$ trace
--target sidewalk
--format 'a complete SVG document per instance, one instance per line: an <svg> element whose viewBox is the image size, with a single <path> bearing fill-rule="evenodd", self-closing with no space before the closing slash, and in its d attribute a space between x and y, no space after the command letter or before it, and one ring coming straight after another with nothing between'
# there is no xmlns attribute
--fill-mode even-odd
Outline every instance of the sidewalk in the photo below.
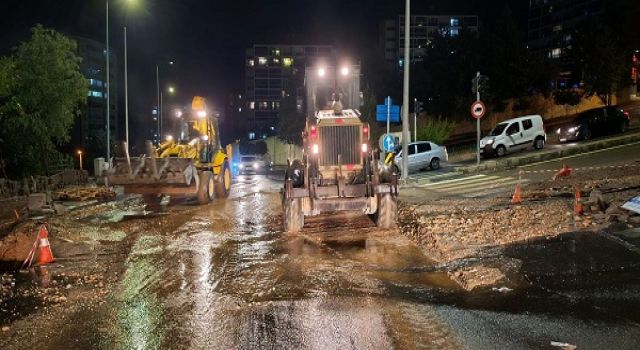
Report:
<svg viewBox="0 0 640 350"><path fill-rule="evenodd" d="M558 149L551 149L520 155L515 155L500 159L487 160L481 161L480 165L461 166L456 170L463 173L473 173L487 171L495 171L509 169L528 164L584 153L621 145L625 145L640 142L640 131L633 131L635 132L608 138L582 142L574 146Z"/></svg>

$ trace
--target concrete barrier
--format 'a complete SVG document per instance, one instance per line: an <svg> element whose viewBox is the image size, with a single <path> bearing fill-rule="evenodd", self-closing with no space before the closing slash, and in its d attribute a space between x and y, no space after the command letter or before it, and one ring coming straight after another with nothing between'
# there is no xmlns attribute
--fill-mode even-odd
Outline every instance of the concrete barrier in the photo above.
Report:
<svg viewBox="0 0 640 350"><path fill-rule="evenodd" d="M599 140L594 140L586 142L582 142L576 146L563 148L555 150L545 150L538 152L521 155L510 156L506 158L487 160L482 161L480 165L464 166L456 169L464 174L488 171L496 171L510 169L525 165L589 152L632 143L640 141L640 133L634 133L617 136Z"/></svg>

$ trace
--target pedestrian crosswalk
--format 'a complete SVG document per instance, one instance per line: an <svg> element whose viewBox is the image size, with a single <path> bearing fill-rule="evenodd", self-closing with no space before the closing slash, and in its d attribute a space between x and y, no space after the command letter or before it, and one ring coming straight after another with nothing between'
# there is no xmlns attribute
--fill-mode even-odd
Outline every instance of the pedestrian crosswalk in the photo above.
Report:
<svg viewBox="0 0 640 350"><path fill-rule="evenodd" d="M489 196L489 195L512 191L517 183L523 184L528 182L527 178L520 180L516 177L494 175L476 174L471 174L467 175L457 172L452 172L448 173L437 173L424 175L424 172L410 177L416 181L414 186L436 192L443 195L448 196L471 198Z"/></svg>

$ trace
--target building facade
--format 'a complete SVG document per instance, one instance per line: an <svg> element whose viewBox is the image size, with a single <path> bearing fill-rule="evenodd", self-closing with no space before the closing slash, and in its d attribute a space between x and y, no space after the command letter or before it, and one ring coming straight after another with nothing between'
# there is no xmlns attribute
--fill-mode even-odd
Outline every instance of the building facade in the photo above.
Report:
<svg viewBox="0 0 640 350"><path fill-rule="evenodd" d="M529 8L528 31L528 43L529 47L532 51L542 53L548 58L561 59L565 54L571 42L571 34L577 25L587 20L601 15L604 10L604 0L530 0Z"/></svg>
<svg viewBox="0 0 640 350"><path fill-rule="evenodd" d="M243 116L247 117L248 135L249 139L265 138L276 133L278 122L278 113L282 98L287 94L295 94L301 109L304 98L304 76L306 67L313 66L335 61L336 52L332 46L324 45L256 45L246 50L245 67L245 112Z"/></svg>
<svg viewBox="0 0 640 350"><path fill-rule="evenodd" d="M444 35L457 36L463 30L478 31L478 17L474 15L412 15L410 21L410 53L412 62L421 61L426 53L427 48L433 39L438 35ZM405 16L401 15L396 19L383 21L380 25L380 42L384 57L386 62L396 64L401 68L404 63L404 42Z"/></svg>
<svg viewBox="0 0 640 350"><path fill-rule="evenodd" d="M107 95L106 70L106 52L105 43L86 38L74 37L77 44L78 55L82 58L80 69L89 83L89 90L87 98L87 103L79 113L79 117L77 121L74 136L78 137L82 148L88 156L99 157L105 157L107 144L106 137L106 117ZM118 86L117 82L118 72L117 56L112 49L110 55L110 124L111 140L117 140L118 120Z"/></svg>

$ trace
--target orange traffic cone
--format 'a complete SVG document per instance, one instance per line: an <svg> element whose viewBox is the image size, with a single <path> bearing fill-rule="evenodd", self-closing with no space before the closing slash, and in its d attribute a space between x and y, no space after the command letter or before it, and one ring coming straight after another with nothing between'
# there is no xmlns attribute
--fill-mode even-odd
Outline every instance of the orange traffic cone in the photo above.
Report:
<svg viewBox="0 0 640 350"><path fill-rule="evenodd" d="M40 265L51 263L55 260L53 256L48 238L48 232L45 225L42 225L39 234L39 253L37 262L39 266Z"/></svg>
<svg viewBox="0 0 640 350"><path fill-rule="evenodd" d="M575 196L574 211L575 215L580 215L584 214L584 209L582 204L581 193L580 189L576 187L575 190Z"/></svg>
<svg viewBox="0 0 640 350"><path fill-rule="evenodd" d="M554 175L553 180L555 180L559 177L566 177L570 175L571 173L571 168L565 164L563 164L563 167Z"/></svg>
<svg viewBox="0 0 640 350"><path fill-rule="evenodd" d="M511 204L516 205L521 204L521 185L519 182L517 185L516 183L515 191L512 197Z"/></svg>

